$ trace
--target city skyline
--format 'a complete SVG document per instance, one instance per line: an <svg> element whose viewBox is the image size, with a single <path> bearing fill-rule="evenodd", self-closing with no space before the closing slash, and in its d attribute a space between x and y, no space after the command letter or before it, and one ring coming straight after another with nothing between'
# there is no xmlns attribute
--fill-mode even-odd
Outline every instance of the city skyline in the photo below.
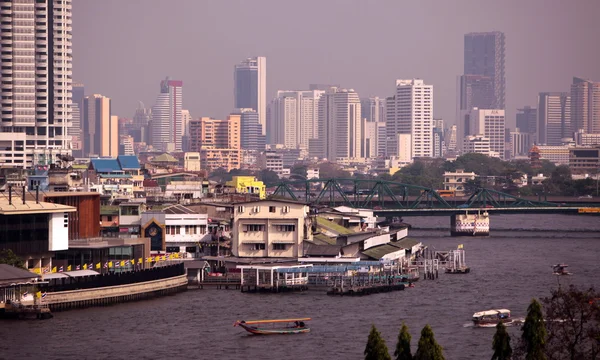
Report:
<svg viewBox="0 0 600 360"><path fill-rule="evenodd" d="M305 31L316 36L306 36L287 42L281 42L300 25L298 20L268 16L273 12L290 6L269 1L259 1L252 4L237 3L235 13L227 4L178 1L180 6L172 7L167 4L144 2L145 21L132 28L125 20L140 9L140 2L101 1L74 3L74 80L83 82L90 92L104 93L114 99L115 114L130 118L138 102L153 103L155 82L168 75L186 81L186 104L193 116L224 116L232 110L233 94L231 87L233 80L232 65L247 57L266 56L269 60L267 84L267 102L273 98L278 89L305 89L309 83L338 83L347 88L354 88L362 98L373 96L385 97L393 88L389 83L395 79L414 78L427 79L443 96L437 96L433 116L447 119L449 125L454 123L456 108L456 77L463 73L463 36L470 32L503 31L506 36L506 98L507 126L514 128L516 109L526 105L535 106L538 92L568 91L573 76L599 81L600 70L593 62L595 49L573 39L581 39L595 27L600 28L592 19L600 5L593 2L579 2L577 8L563 3L541 6L539 2L499 4L484 1L474 9L468 1L449 4L408 4L382 1L376 8L357 2L341 9L345 14L336 21L325 21L336 9L335 2L322 4L318 13L311 15L319 26ZM316 34L342 26L357 44L377 34L382 44L391 39L403 46L379 48L378 57L373 57L370 51L348 53L348 39L332 42ZM199 33L186 18L193 16L209 28L219 14L231 16L231 24L210 36ZM431 23L430 30L414 37L409 29L422 22ZM202 52L202 56L172 56L185 42L187 51L193 53ZM414 15L398 23L394 19L395 14L408 12ZM306 8L298 8L298 19L308 15L309 2ZM584 29L576 25L582 20L590 26ZM84 48L85 43L97 44L92 49ZM176 37L181 41L155 41ZM444 15L451 11L455 15L450 19ZM122 61L123 57L144 61ZM251 25L256 31L243 31ZM117 57L106 56L115 52L121 55ZM162 18L163 13L171 13L170 17ZM553 26L560 19L561 27ZM155 27L156 23L171 25ZM397 30L388 32L391 25ZM406 56L405 49L414 55ZM107 20L113 25L106 27Z"/></svg>

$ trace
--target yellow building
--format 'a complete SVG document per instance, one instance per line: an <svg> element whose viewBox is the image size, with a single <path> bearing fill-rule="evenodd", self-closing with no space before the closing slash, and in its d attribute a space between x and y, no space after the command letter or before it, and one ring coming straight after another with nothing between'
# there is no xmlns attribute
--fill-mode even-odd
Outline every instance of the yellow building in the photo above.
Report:
<svg viewBox="0 0 600 360"><path fill-rule="evenodd" d="M232 232L232 253L236 257L282 258L297 258L303 256L303 242L312 240L311 221L309 214L309 206L303 203L285 200L264 200L234 204L234 216Z"/></svg>
<svg viewBox="0 0 600 360"><path fill-rule="evenodd" d="M262 181L258 181L256 177L250 176L233 176L231 181L226 182L226 186L234 189L236 193L251 194L258 194L260 199L266 199L266 186Z"/></svg>

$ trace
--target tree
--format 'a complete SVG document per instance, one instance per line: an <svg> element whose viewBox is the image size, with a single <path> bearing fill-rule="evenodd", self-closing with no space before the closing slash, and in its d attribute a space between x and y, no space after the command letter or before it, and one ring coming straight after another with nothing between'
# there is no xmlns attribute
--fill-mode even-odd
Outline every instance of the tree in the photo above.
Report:
<svg viewBox="0 0 600 360"><path fill-rule="evenodd" d="M263 169L258 173L257 178L261 181L268 186L271 185L275 185L280 183L279 178L279 176L274 171L266 169Z"/></svg>
<svg viewBox="0 0 600 360"><path fill-rule="evenodd" d="M403 322L401 329L399 333L395 352L394 353L396 360L412 360L413 358L411 352L411 336L408 330L408 328Z"/></svg>
<svg viewBox="0 0 600 360"><path fill-rule="evenodd" d="M600 309L597 302L600 294L592 288L581 290L572 285L566 290L559 289L552 291L551 296L542 300L546 314L546 320L548 332L547 353L550 359L596 359L600 357Z"/></svg>
<svg viewBox="0 0 600 360"><path fill-rule="evenodd" d="M445 360L442 347L435 340L433 332L430 326L426 325L422 330L420 339L419 339L417 352L413 358L415 360Z"/></svg>
<svg viewBox="0 0 600 360"><path fill-rule="evenodd" d="M507 360L511 359L512 353L512 349L510 345L510 336L507 331L505 325L501 322L499 322L496 327L496 332L493 338L493 345L492 347L494 351L492 358L492 360Z"/></svg>
<svg viewBox="0 0 600 360"><path fill-rule="evenodd" d="M391 360L385 341L381 336L381 335L374 325L372 325L368 338L368 341L365 350L364 349L365 360Z"/></svg>
<svg viewBox="0 0 600 360"><path fill-rule="evenodd" d="M522 330L522 346L526 354L525 359L528 360L546 360L545 350L546 344L547 332L543 317L541 304L535 299L533 299L528 307L527 314Z"/></svg>
<svg viewBox="0 0 600 360"><path fill-rule="evenodd" d="M0 251L0 264L6 264L20 268L21 268L25 269L24 265L24 261L19 257L10 249L3 249L1 250Z"/></svg>

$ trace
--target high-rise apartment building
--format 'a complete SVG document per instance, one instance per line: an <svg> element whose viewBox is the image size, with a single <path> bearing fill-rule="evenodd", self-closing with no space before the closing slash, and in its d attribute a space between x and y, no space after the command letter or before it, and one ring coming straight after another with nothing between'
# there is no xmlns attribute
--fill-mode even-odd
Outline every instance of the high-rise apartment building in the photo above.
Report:
<svg viewBox="0 0 600 360"><path fill-rule="evenodd" d="M457 125L452 125L450 128L445 131L445 137L447 140L447 150L452 152L456 152L457 148L457 134L458 130L457 129Z"/></svg>
<svg viewBox="0 0 600 360"><path fill-rule="evenodd" d="M529 133L521 132L520 128L516 128L515 131L510 132L510 143L509 141L510 149L510 157L514 158L518 156L527 156L531 147L531 143L530 141L531 137Z"/></svg>
<svg viewBox="0 0 600 360"><path fill-rule="evenodd" d="M600 133L600 82L594 82L580 78L574 76L570 94L571 98L570 118L571 116L572 131L576 132L582 129L587 133Z"/></svg>
<svg viewBox="0 0 600 360"><path fill-rule="evenodd" d="M164 151L182 151L182 138L184 130L182 111L182 90L183 82L179 80L171 80L168 76L165 80L161 81L160 88L160 92L152 109L152 125L150 130L151 136L151 142L154 148Z"/></svg>
<svg viewBox="0 0 600 360"><path fill-rule="evenodd" d="M571 99L569 93L553 92L541 92L538 97L538 121L536 143L551 146L560 146L564 138L572 137L573 132L571 122Z"/></svg>
<svg viewBox="0 0 600 360"><path fill-rule="evenodd" d="M111 100L107 97L98 94L94 94L84 98L83 113L82 139L83 147L83 156L88 157L94 156L107 157L114 157L118 156L119 147L118 116L111 116Z"/></svg>
<svg viewBox="0 0 600 360"><path fill-rule="evenodd" d="M385 156L385 122L366 121L368 120L364 117L361 121L362 143L361 158L375 158L379 156ZM379 143L383 142L383 144Z"/></svg>
<svg viewBox="0 0 600 360"><path fill-rule="evenodd" d="M260 151L264 151L266 147L266 137L262 133L262 127L259 122L259 115L255 110L246 108L234 109L232 115L240 115L240 145L242 150Z"/></svg>
<svg viewBox="0 0 600 360"><path fill-rule="evenodd" d="M399 147L400 147L398 134L411 134L411 140L412 158L419 157L429 157L433 156L433 143L432 139L433 117L433 85L427 85L420 79L414 79L410 80L396 80L396 90L394 96L386 100L387 112L386 124L387 140L387 156L397 156Z"/></svg>
<svg viewBox="0 0 600 360"><path fill-rule="evenodd" d="M2 93L1 106L2 110L0 128L0 162L10 166L26 168L39 164L50 164L56 154L71 154L71 146L68 131L71 122L72 80L72 5L70 0L31 0L29 1L2 1L0 15L2 66L0 70L0 89Z"/></svg>
<svg viewBox="0 0 600 360"><path fill-rule="evenodd" d="M501 32L491 32L469 33L464 35L464 75L477 75L491 78L493 91L493 100L489 108L498 109L505 109L505 35ZM483 89L487 86L486 84Z"/></svg>
<svg viewBox="0 0 600 360"><path fill-rule="evenodd" d="M497 153L500 158L504 160L505 154L505 111L500 109L481 109L473 108L468 116L469 120L469 135L482 135L490 140L490 151Z"/></svg>
<svg viewBox="0 0 600 360"><path fill-rule="evenodd" d="M445 134L444 123L444 119L434 119L433 122L432 136L433 144L433 157L439 158L444 156L446 152L446 145L444 136Z"/></svg>
<svg viewBox="0 0 600 360"><path fill-rule="evenodd" d="M240 123L240 115L235 115L231 114L226 120L221 120L204 117L200 118L200 155L201 167L204 169L211 169L222 168L228 171L239 168L241 164ZM190 125L191 136L195 136L191 131L195 131L196 125L192 121ZM189 151L196 151L193 145Z"/></svg>
<svg viewBox="0 0 600 360"><path fill-rule="evenodd" d="M361 117L369 122L385 122L386 118L386 107L384 98L374 97L367 98L361 99Z"/></svg>
<svg viewBox="0 0 600 360"><path fill-rule="evenodd" d="M254 57L249 58L234 66L234 108L251 108L258 112L259 116L259 122L262 128L262 134L266 134L266 57Z"/></svg>
<svg viewBox="0 0 600 360"><path fill-rule="evenodd" d="M361 106L358 94L352 89L346 89L332 88L321 96L318 103L318 141L310 141L309 150L312 156L316 156L322 158L326 158L330 161L334 161L345 159L360 158L362 153L361 144L362 135L361 130Z"/></svg>
<svg viewBox="0 0 600 360"><path fill-rule="evenodd" d="M270 144L283 144L285 147L293 149L298 148L307 149L309 144L309 140L318 138L318 102L324 91L319 90L297 91L284 91L280 90L269 106L268 131L270 138Z"/></svg>
<svg viewBox="0 0 600 360"><path fill-rule="evenodd" d="M72 98L71 119L72 117L71 125L68 129L68 134L71 138L72 153L74 157L83 157L82 146L82 127L83 107L83 103L85 95L84 85L80 83L73 83L72 88Z"/></svg>

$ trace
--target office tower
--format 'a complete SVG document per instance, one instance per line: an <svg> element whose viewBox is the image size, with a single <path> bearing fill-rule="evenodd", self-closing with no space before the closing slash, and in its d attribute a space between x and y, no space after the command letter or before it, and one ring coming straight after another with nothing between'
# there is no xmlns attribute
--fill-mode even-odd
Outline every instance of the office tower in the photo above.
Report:
<svg viewBox="0 0 600 360"><path fill-rule="evenodd" d="M262 134L266 134L266 57L253 57L245 60L240 63L235 65L234 70L234 108L251 108L258 112L259 116L259 122L262 128Z"/></svg>
<svg viewBox="0 0 600 360"><path fill-rule="evenodd" d="M134 146L134 142L133 138L129 135L120 135L119 155L135 155Z"/></svg>
<svg viewBox="0 0 600 360"><path fill-rule="evenodd" d="M384 122L378 122L377 125L377 157L384 157L386 156L387 148L387 143L386 138L387 140L386 123Z"/></svg>
<svg viewBox="0 0 600 360"><path fill-rule="evenodd" d="M240 115L240 146L242 150L260 151L264 151L266 146L266 137L262 133L262 127L259 122L259 115L255 110L246 108L236 109L232 112L232 115Z"/></svg>
<svg viewBox="0 0 600 360"><path fill-rule="evenodd" d="M386 110L385 99L377 97L367 98L361 99L361 117L369 122L385 122L386 117L385 116Z"/></svg>
<svg viewBox="0 0 600 360"><path fill-rule="evenodd" d="M433 156L438 158L444 156L446 152L446 147L444 135L444 121L441 119L434 119L433 122L432 136L433 144Z"/></svg>
<svg viewBox="0 0 600 360"><path fill-rule="evenodd" d="M537 127L538 117L537 108L528 106L526 106L520 109L517 109L516 120L516 126L519 130L521 134L527 134L529 137L529 142L533 144L536 142L537 132Z"/></svg>
<svg viewBox="0 0 600 360"><path fill-rule="evenodd" d="M71 0L32 0L30 1L3 1L0 16L0 28L2 32L2 68L0 72L0 83L2 95L1 104L2 109L0 131L0 162L9 166L28 168L34 165L52 163L56 154L71 155L71 146L68 131L71 122L72 30Z"/></svg>
<svg viewBox="0 0 600 360"><path fill-rule="evenodd" d="M487 156L498 156L498 154L494 152L491 152L490 145L490 139L482 135L469 135L464 138L463 150L464 154L472 153L476 153L483 154Z"/></svg>
<svg viewBox="0 0 600 360"><path fill-rule="evenodd" d="M518 156L527 156L531 147L531 141L530 143L531 136L527 133L521 131L520 128L516 128L514 132L510 132L510 157L514 158Z"/></svg>
<svg viewBox="0 0 600 360"><path fill-rule="evenodd" d="M228 171L235 169L240 168L241 164L240 129L240 115L229 115L226 120L221 120L204 117L199 119L200 134L199 135L201 168L210 170L218 168L222 168ZM190 132L192 137L196 137L197 126L194 119L190 124ZM193 144L190 151L197 151Z"/></svg>
<svg viewBox="0 0 600 360"><path fill-rule="evenodd" d="M279 90L276 97L269 105L268 134L270 138L270 144L283 144L285 147L293 149L298 148L307 149L309 144L309 139L316 139L318 136L318 102L324 91L319 90L299 91L287 91Z"/></svg>
<svg viewBox="0 0 600 360"><path fill-rule="evenodd" d="M429 157L433 156L432 135L433 115L433 85L426 85L421 79L413 79L411 80L396 80L396 89L395 96L386 100L387 110L386 126L387 134L387 156L398 156L399 142L398 134L411 134L411 157Z"/></svg>
<svg viewBox="0 0 600 360"><path fill-rule="evenodd" d="M83 144L83 156L88 157L98 156L103 157L110 156L115 158L118 154L119 145L118 126L118 116L111 116L111 100L107 97L97 94L84 97L83 128L82 140Z"/></svg>
<svg viewBox="0 0 600 360"><path fill-rule="evenodd" d="M68 129L67 134L71 137L72 155L76 158L83 157L82 138L82 126L81 122L82 116L80 109L77 103L72 103L72 125Z"/></svg>
<svg viewBox="0 0 600 360"><path fill-rule="evenodd" d="M182 90L183 82L179 80L171 80L168 76L165 80L161 81L160 88L160 92L152 109L152 125L150 130L151 136L151 142L154 148L164 151L182 151L183 122L182 113Z"/></svg>
<svg viewBox="0 0 600 360"><path fill-rule="evenodd" d="M190 110L182 109L182 125L183 123L182 132L182 151L189 151L189 144L190 140L189 135L189 123L192 119L189 111Z"/></svg>
<svg viewBox="0 0 600 360"><path fill-rule="evenodd" d="M552 146L560 146L562 143L562 139L572 136L571 115L571 99L569 93L553 92L541 92L538 97L538 122L536 144Z"/></svg>
<svg viewBox="0 0 600 360"><path fill-rule="evenodd" d="M80 109L84 108L83 107L83 102L85 95L85 89L84 84L80 83L73 83L72 86L72 102L73 104L77 104Z"/></svg>
<svg viewBox="0 0 600 360"><path fill-rule="evenodd" d="M495 108L494 104L496 103L495 96L493 78L489 76L467 74L460 76L459 80L460 82L460 109L470 111L473 107L482 108Z"/></svg>
<svg viewBox="0 0 600 360"><path fill-rule="evenodd" d="M312 157L326 158L330 161L335 161L344 159L359 158L362 152L361 145L361 141L362 137L360 116L361 112L360 100L358 94L352 89L345 89L333 88L321 95L318 103L318 139L313 139L309 140L309 151Z"/></svg>
<svg viewBox="0 0 600 360"><path fill-rule="evenodd" d="M571 87L571 103L570 114L572 127L572 131L576 132L582 129L587 133L600 133L600 82L594 82L580 78L574 77Z"/></svg>
<svg viewBox="0 0 600 360"><path fill-rule="evenodd" d="M446 131L445 138L449 139L448 140L447 143L447 150L452 152L456 152L457 148L457 125L453 125Z"/></svg>
<svg viewBox="0 0 600 360"><path fill-rule="evenodd" d="M469 124L470 126L469 135L482 135L489 139L490 143L490 150L498 154L501 159L504 159L505 155L505 111L498 109L481 109L473 108L469 114Z"/></svg>
<svg viewBox="0 0 600 360"><path fill-rule="evenodd" d="M140 142L149 143L151 139L149 135L150 133L150 124L152 117L152 113L150 108L146 108L143 102L140 101L137 107L133 116L133 129L131 132L134 142L138 143Z"/></svg>
<svg viewBox="0 0 600 360"><path fill-rule="evenodd" d="M495 31L496 32L467 33L464 37L464 75L477 75L491 78L493 89L493 100L489 108L494 109L505 109L505 37L504 33ZM476 108L476 105L471 106Z"/></svg>
<svg viewBox="0 0 600 360"><path fill-rule="evenodd" d="M381 127L385 128L385 123L381 122L367 121L367 118L362 118L361 121L362 146L361 147L361 158L375 158L379 156L379 151L380 147L379 144L381 132Z"/></svg>

